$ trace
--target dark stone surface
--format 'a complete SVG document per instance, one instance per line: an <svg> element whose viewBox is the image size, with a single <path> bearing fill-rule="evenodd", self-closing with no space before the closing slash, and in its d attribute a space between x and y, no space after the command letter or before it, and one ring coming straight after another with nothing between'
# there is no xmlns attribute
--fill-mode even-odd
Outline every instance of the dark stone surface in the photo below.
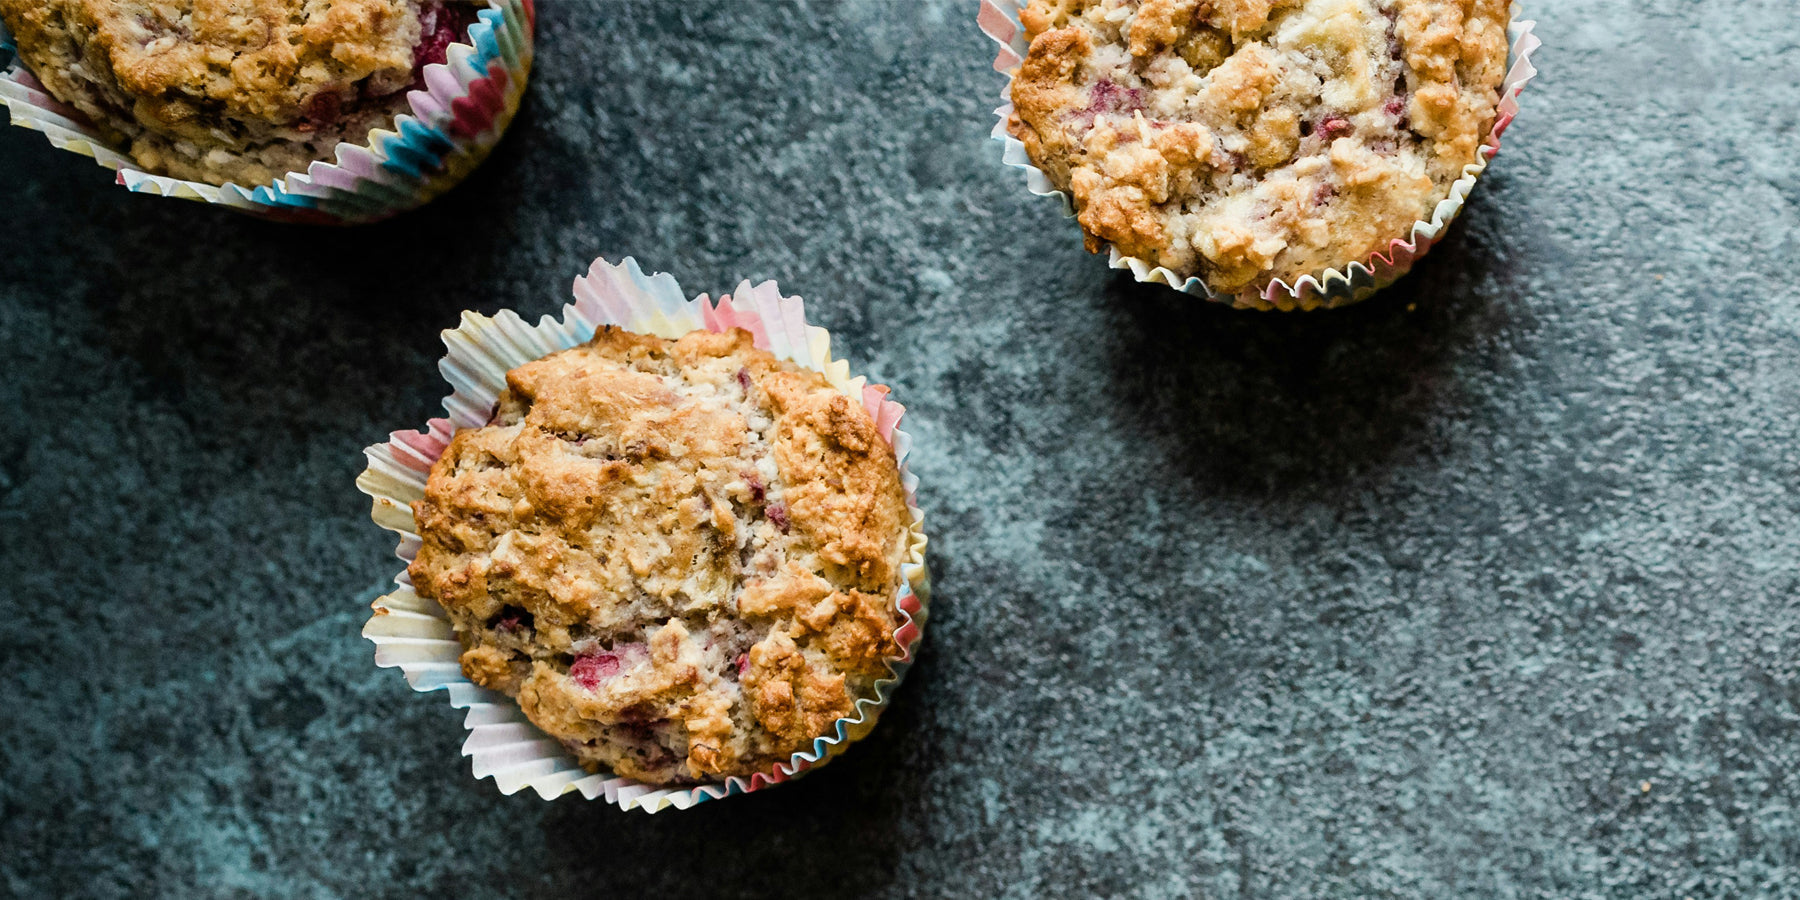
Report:
<svg viewBox="0 0 1800 900"><path fill-rule="evenodd" d="M1791 0L1564 0L1539 6L1545 74L1458 230L1415 274L1372 303L1326 315L1238 314L1124 280L1087 254L1053 202L1031 198L987 137L1000 79L962 1L572 3L545 2L536 84L513 134L475 179L422 214L359 231L319 231L257 223L193 204L127 195L100 169L17 128L0 132L0 347L0 663L9 695L0 730L0 893L23 897L822 896L957 897L1800 897L1800 526L1800 292L1791 273L1800 237L1800 61ZM694 293L772 277L804 297L858 368L892 384L910 409L939 594L923 660L875 736L817 776L759 795L648 818L588 802L500 796L459 758L460 714L374 666L359 624L396 565L353 485L364 445L436 411L438 334L465 308L546 314L567 300L569 280L600 253L672 272Z"/></svg>

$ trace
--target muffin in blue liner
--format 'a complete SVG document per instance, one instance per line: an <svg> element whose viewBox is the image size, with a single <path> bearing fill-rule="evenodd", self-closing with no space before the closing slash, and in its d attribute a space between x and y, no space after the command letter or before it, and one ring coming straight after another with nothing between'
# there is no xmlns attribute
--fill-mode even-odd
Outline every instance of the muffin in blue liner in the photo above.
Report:
<svg viewBox="0 0 1800 900"><path fill-rule="evenodd" d="M145 171L107 131L77 109L56 99L17 55L13 36L0 24L0 59L12 56L0 78L0 103L8 107L12 124L43 133L55 147L88 156L116 173L117 183L134 192L201 201L276 220L325 224L352 224L376 221L422 205L455 185L476 168L498 142L520 105L531 70L535 13L533 0L483 0L453 22L461 31L420 38L436 42L420 52L412 87L403 93L404 110L360 137L335 144L333 162L314 161L302 171L287 172L266 184L209 183ZM440 3L439 11L463 8Z"/></svg>

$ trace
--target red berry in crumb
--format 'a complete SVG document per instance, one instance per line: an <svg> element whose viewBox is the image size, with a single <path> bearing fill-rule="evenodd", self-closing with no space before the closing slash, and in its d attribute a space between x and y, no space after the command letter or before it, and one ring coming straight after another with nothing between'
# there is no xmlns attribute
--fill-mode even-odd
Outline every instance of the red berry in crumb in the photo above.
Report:
<svg viewBox="0 0 1800 900"><path fill-rule="evenodd" d="M342 109L342 101L336 92L328 89L313 95L305 104L304 115L309 130L329 126L339 119Z"/></svg>
<svg viewBox="0 0 1800 900"><path fill-rule="evenodd" d="M1119 87L1114 81L1106 80L1098 83L1093 87L1090 108L1096 111L1112 111L1117 108L1118 97L1122 94Z"/></svg>
<svg viewBox="0 0 1800 900"><path fill-rule="evenodd" d="M570 666L569 673L571 678L584 689L592 691L596 689L602 681L616 675L619 669L619 663L617 657L609 653L602 653L597 655L578 657Z"/></svg>
<svg viewBox="0 0 1800 900"><path fill-rule="evenodd" d="M736 374L736 379L743 391L747 394L752 390L752 380L747 368L740 368Z"/></svg>
<svg viewBox="0 0 1800 900"><path fill-rule="evenodd" d="M1121 88L1117 83L1110 81L1101 81L1091 89L1089 106L1075 114L1091 122L1096 115L1106 113L1134 112L1143 108L1143 90L1138 88Z"/></svg>
<svg viewBox="0 0 1800 900"><path fill-rule="evenodd" d="M753 501L757 503L763 503L766 497L766 487L755 473L747 472L742 475L747 484Z"/></svg>
<svg viewBox="0 0 1800 900"><path fill-rule="evenodd" d="M770 504L765 511L768 518L784 535L789 532L790 524L788 513L784 506L780 504Z"/></svg>
<svg viewBox="0 0 1800 900"><path fill-rule="evenodd" d="M1350 133L1354 127L1347 118L1333 115L1328 117L1320 124L1318 131L1325 140L1331 140L1341 135Z"/></svg>
<svg viewBox="0 0 1800 900"><path fill-rule="evenodd" d="M509 634L522 632L530 628L533 622L532 616L528 611L516 606L507 605L490 620L490 627L499 632Z"/></svg>
<svg viewBox="0 0 1800 900"><path fill-rule="evenodd" d="M477 10L466 4L437 4L422 17L421 26L423 34L414 51L413 71L414 75L413 89L423 88L425 66L447 62L447 49L451 45L462 41L467 28L478 19Z"/></svg>
<svg viewBox="0 0 1800 900"><path fill-rule="evenodd" d="M735 663L736 671L740 677L746 672L749 662L747 653L742 653L737 656Z"/></svg>

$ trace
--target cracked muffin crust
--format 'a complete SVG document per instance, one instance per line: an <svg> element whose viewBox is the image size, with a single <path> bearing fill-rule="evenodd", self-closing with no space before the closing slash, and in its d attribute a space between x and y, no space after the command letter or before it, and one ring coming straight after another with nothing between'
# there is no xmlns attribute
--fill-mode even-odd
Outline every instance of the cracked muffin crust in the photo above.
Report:
<svg viewBox="0 0 1800 900"><path fill-rule="evenodd" d="M1216 293L1237 293L1368 258L1432 213L1477 154L1493 127L1508 55L1509 0L1032 0L1019 16L1031 45L1010 86L1015 110L1007 128L1056 187L1071 194L1091 252L1107 244L1185 277L1201 276Z"/></svg>
<svg viewBox="0 0 1800 900"><path fill-rule="evenodd" d="M815 373L756 349L748 332L695 332L673 341L607 327L589 342L513 369L489 425L457 431L413 509L422 546L408 571L417 592L445 607L464 647L461 666L471 681L516 698L528 719L568 747L586 767L665 786L766 772L822 735L889 673L910 518L895 456L864 409Z"/></svg>
<svg viewBox="0 0 1800 900"><path fill-rule="evenodd" d="M462 40L481 5L467 0L0 0L0 17L15 37L21 59L53 96L83 113L148 172L215 184L263 185L318 160L330 161L339 142L362 143L371 129L387 127L405 110L407 90L422 83L423 66L444 61L448 45Z"/></svg>

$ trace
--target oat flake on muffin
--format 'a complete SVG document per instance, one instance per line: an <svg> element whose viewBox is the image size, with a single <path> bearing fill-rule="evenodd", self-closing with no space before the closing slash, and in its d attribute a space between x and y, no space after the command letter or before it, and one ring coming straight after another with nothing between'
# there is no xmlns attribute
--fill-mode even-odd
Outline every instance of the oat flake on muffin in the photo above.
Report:
<svg viewBox="0 0 1800 900"><path fill-rule="evenodd" d="M1509 0L1033 0L1019 14L1031 46L1010 87L1015 112L1007 128L1056 187L1072 194L1091 251L1112 243L1120 251L1230 294L1364 260L1430 217L1493 129L1508 52Z"/></svg>
<svg viewBox="0 0 1800 900"><path fill-rule="evenodd" d="M54 97L81 111L148 172L215 184L263 185L318 160L330 161L339 142L363 143L371 129L391 127L395 116L407 110L406 92L422 83L423 66L444 61L448 45L461 40L481 5L467 0L0 0L0 17L14 35L22 61Z"/></svg>
<svg viewBox="0 0 1800 900"><path fill-rule="evenodd" d="M589 342L513 369L490 424L458 431L433 469L414 514L422 545L409 571L417 593L444 606L464 647L461 666L471 681L514 697L532 723L559 740L588 768L665 786L766 772L825 733L889 673L910 518L895 456L866 412L816 373L757 350L748 332L694 332L674 341L607 327Z"/></svg>

